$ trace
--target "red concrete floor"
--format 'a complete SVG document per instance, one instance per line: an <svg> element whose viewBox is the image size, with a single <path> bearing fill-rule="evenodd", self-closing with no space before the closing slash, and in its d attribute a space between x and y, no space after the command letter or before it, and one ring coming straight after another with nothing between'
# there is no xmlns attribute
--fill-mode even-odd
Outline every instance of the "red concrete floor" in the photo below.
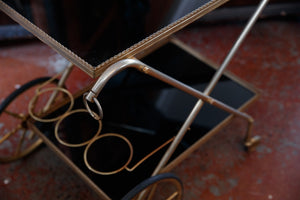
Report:
<svg viewBox="0 0 300 200"><path fill-rule="evenodd" d="M178 166L172 171L180 177L184 184L184 200L210 199L227 200L264 200L268 199L291 200L298 200L300 196L300 87L300 21L294 20L261 20L254 27L239 51L227 69L262 91L261 96L247 108L246 112L255 117L254 134L262 136L262 143L249 153L244 151L242 141L245 132L245 123L240 118L235 118L221 131L187 158L184 162ZM7 164L0 164L0 200L29 199L99 199L92 190L88 188L80 178L74 173L47 147L43 147L25 159ZM34 41L23 43L16 43L0 47L0 101L4 98L18 85L39 76L51 75L55 74L55 67L61 58L46 46ZM216 63L221 63L227 53L243 27L243 23L236 23L232 24L221 24L192 26L176 34L180 39ZM68 84L75 90L90 83L90 79L77 69L72 75L71 80Z"/></svg>

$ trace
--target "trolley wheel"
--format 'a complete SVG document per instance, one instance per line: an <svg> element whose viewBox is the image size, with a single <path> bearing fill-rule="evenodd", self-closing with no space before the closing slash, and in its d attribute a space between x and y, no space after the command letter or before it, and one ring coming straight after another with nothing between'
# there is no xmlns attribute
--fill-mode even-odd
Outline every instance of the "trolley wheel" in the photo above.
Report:
<svg viewBox="0 0 300 200"><path fill-rule="evenodd" d="M153 199L158 200L156 199L171 200L181 200L183 195L183 187L182 183L178 177L171 173L162 173L164 174L159 174L155 176L153 176L143 181L127 193L122 199L123 200L141 199L146 200Z"/></svg>
<svg viewBox="0 0 300 200"><path fill-rule="evenodd" d="M27 106L29 101L34 94L37 87L41 84L51 79L51 77L41 77L28 82L17 89L8 96L0 105L0 162L11 162L24 157L29 154L42 144L42 139L39 138L32 130L28 129L27 124L28 119L30 118L27 110ZM57 85L58 81L56 78L51 84Z"/></svg>

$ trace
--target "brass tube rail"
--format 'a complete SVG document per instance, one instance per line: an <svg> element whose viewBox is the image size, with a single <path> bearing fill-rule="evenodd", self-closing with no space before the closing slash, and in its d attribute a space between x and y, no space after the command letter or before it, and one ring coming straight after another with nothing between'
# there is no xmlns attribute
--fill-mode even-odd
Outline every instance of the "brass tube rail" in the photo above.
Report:
<svg viewBox="0 0 300 200"><path fill-rule="evenodd" d="M93 87L85 96L84 101L95 102L96 98L110 78L122 71L130 67L132 67L144 73L170 85L199 99L201 99L205 102L217 107L225 111L238 116L245 119L250 122L253 122L253 118L247 114L240 111L225 104L220 101L213 98L185 84L157 70L136 59L124 59L112 65L100 76L98 80ZM103 110L100 107L99 110ZM96 104L99 105L101 104Z"/></svg>
<svg viewBox="0 0 300 200"><path fill-rule="evenodd" d="M204 92L205 95L209 95L212 91L216 85L218 81L222 75L225 69L228 65L251 29L260 15L267 4L269 0L261 0L261 1L254 13L250 18L248 22L240 35L229 52L221 65L215 74L207 87ZM195 105L190 114L186 120L174 141L167 151L154 171L152 175L153 176L159 173L160 170L165 166L168 161L185 134L187 129L191 124L194 120L197 115L200 111L203 105L203 101L200 99ZM258 137L251 139L251 133L253 125L254 120L250 117L248 121L248 125L247 132L245 140L245 144L248 148L254 143L260 139Z"/></svg>

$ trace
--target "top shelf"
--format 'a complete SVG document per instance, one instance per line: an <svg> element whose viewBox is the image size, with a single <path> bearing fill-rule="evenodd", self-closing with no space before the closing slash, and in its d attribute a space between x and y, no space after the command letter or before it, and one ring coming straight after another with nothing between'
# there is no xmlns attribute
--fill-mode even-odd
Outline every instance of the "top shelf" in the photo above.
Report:
<svg viewBox="0 0 300 200"><path fill-rule="evenodd" d="M189 8L180 11L182 2L173 0L167 1L158 6L150 2L142 0L134 1L120 1L116 0L108 1L84 1L80 0L72 1L68 0L50 1L35 0L22 2L22 4L18 4L19 1L5 0L0 0L0 9L10 17L42 41L51 47L71 62L80 68L90 76L94 78L99 76L110 65L122 59L134 57L143 57L144 53L153 49L174 33L225 3L228 0L202 0Z"/></svg>

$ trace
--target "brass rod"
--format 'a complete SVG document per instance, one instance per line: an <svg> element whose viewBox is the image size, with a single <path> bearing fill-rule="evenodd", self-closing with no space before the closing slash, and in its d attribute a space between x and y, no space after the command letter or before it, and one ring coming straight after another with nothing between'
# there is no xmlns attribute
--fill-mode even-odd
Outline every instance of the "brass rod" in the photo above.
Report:
<svg viewBox="0 0 300 200"><path fill-rule="evenodd" d="M25 138L26 131L22 128L21 131L22 129L22 134L20 139L19 140L15 153L15 156L18 156L20 154L21 148Z"/></svg>
<svg viewBox="0 0 300 200"><path fill-rule="evenodd" d="M154 154L160 150L168 144L174 140L174 137L173 137L167 141L157 148L142 159L136 164L132 167L131 168L125 167L126 170L130 172L133 171L141 164L150 157Z"/></svg>
<svg viewBox="0 0 300 200"><path fill-rule="evenodd" d="M16 113L6 110L2 111L7 114L12 116L13 117L23 120L25 118L27 118L23 115L25 114L19 113L20 114Z"/></svg>
<svg viewBox="0 0 300 200"><path fill-rule="evenodd" d="M62 75L57 85L57 87L63 87L73 68L73 64L72 63L68 63L67 67L63 70ZM58 90L54 90L48 100L45 106L44 107L42 112L44 113L48 111L51 105L54 101L57 96L58 92L59 92Z"/></svg>
<svg viewBox="0 0 300 200"><path fill-rule="evenodd" d="M1 144L6 140L20 129L23 127L20 125L18 125L17 128L15 128L8 133L3 136L0 140L0 144Z"/></svg>
<svg viewBox="0 0 300 200"><path fill-rule="evenodd" d="M241 112L203 93L177 80L145 64L138 60L134 59L124 59L112 65L106 70L98 80L90 91L90 92L86 94L85 101L94 102L94 98L98 96L101 91L110 78L122 71L130 67L132 67L142 72L170 85L191 95L221 109L232 114L237 115L250 121L253 119L247 114Z"/></svg>
<svg viewBox="0 0 300 200"><path fill-rule="evenodd" d="M241 44L244 40L247 34L248 34L255 22L258 18L264 8L267 4L268 0L261 0L261 2L255 12L250 19L247 24L227 56L219 69L214 76L209 85L206 89L204 93L206 95L210 94L210 93L217 83L217 82L223 73L223 72L228 65L234 55L237 51ZM172 143L162 159L152 174L152 176L158 174L160 170L164 167L172 155L184 136L186 132L198 114L201 109L203 105L203 101L200 98L196 104L177 135L173 143ZM253 121L252 117L248 116L248 123L252 125ZM249 129L247 133L247 138L251 137L250 136Z"/></svg>
<svg viewBox="0 0 300 200"><path fill-rule="evenodd" d="M166 199L166 200L170 200L174 199L174 196L175 198L178 194L177 190L176 192L174 192L171 196Z"/></svg>
<svg viewBox="0 0 300 200"><path fill-rule="evenodd" d="M230 106L225 104L220 101L213 98L185 84L180 82L173 78L166 75L159 71L149 67L147 67L147 74L173 86L174 87L183 91L203 101L221 109L229 113L234 114L249 121L253 121L252 117L247 114L240 111Z"/></svg>

